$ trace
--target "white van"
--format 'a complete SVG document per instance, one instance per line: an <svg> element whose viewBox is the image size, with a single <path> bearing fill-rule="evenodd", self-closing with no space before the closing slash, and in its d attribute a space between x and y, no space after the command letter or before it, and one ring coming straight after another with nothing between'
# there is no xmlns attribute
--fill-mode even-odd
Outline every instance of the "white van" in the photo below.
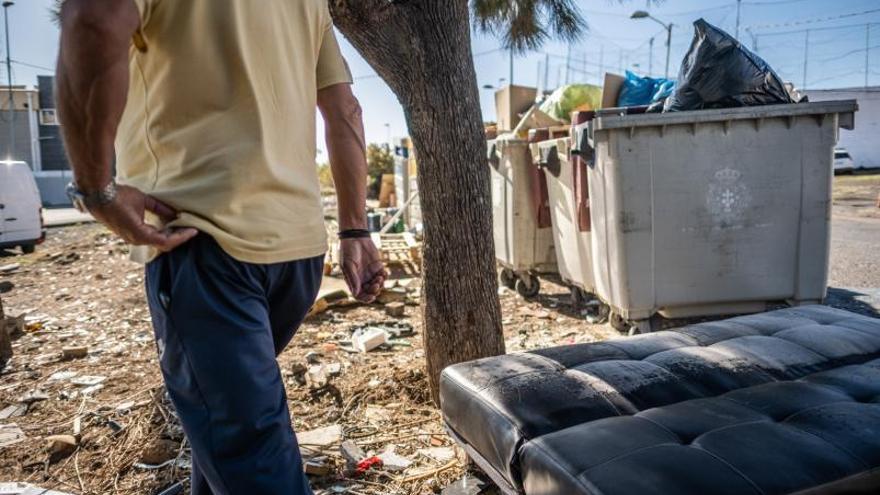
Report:
<svg viewBox="0 0 880 495"><path fill-rule="evenodd" d="M31 253L35 250L35 246L43 241L45 236L43 225L41 198L34 177L27 163L20 161L8 161L0 161L0 248L20 247L24 253Z"/></svg>

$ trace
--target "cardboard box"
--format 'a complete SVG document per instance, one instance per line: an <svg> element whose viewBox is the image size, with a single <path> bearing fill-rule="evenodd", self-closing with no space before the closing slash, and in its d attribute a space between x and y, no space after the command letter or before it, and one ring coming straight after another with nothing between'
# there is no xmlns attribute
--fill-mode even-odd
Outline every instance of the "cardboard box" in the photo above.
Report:
<svg viewBox="0 0 880 495"><path fill-rule="evenodd" d="M499 132L513 130L518 124L520 119L520 115L529 110L535 102L537 94L537 89L533 87L529 87L510 85L502 88L495 93L497 129Z"/></svg>
<svg viewBox="0 0 880 495"><path fill-rule="evenodd" d="M622 76L611 73L605 73L602 96L602 108L613 108L618 106L617 103L621 90L626 79Z"/></svg>

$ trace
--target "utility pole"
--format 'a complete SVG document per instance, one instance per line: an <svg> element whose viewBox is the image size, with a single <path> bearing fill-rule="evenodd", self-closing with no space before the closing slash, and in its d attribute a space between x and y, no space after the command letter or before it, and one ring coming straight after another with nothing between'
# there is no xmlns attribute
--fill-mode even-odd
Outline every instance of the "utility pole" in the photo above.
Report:
<svg viewBox="0 0 880 495"><path fill-rule="evenodd" d="M545 56L544 75L543 88L545 91L549 89L549 75L550 57L549 53L546 53Z"/></svg>
<svg viewBox="0 0 880 495"><path fill-rule="evenodd" d="M8 8L14 4L14 1L7 0L2 3L4 10L5 38L6 42L6 60L8 87L9 113L9 138L8 155L7 159L13 159L15 151L15 126L14 119L15 115L14 100L11 65L11 52L9 32L8 13Z"/></svg>
<svg viewBox="0 0 880 495"><path fill-rule="evenodd" d="M671 23L666 26L667 30L666 51L665 74L664 76L667 80L669 77L669 70L671 50L671 43L673 24Z"/></svg>
<svg viewBox="0 0 880 495"><path fill-rule="evenodd" d="M808 67L809 45L810 31L808 28L805 32L804 60L803 75L803 79L802 90L806 90L807 86Z"/></svg>
<svg viewBox="0 0 880 495"><path fill-rule="evenodd" d="M740 26L741 14L741 8L742 0L737 0L736 9L735 37L738 41L739 37Z"/></svg>
<svg viewBox="0 0 880 495"><path fill-rule="evenodd" d="M509 51L509 78L508 80L511 87L514 83L514 53L512 47Z"/></svg>
<svg viewBox="0 0 880 495"><path fill-rule="evenodd" d="M623 71L623 51L621 47L618 51L618 73L622 73Z"/></svg>
<svg viewBox="0 0 880 495"><path fill-rule="evenodd" d="M540 59L537 63L537 71L536 86L538 89L538 95L542 95L543 89L541 86L542 72L542 62Z"/></svg>
<svg viewBox="0 0 880 495"><path fill-rule="evenodd" d="M600 44L599 66L599 75L600 81L603 81L604 75L604 44L602 44L601 46Z"/></svg>
<svg viewBox="0 0 880 495"><path fill-rule="evenodd" d="M653 55L654 41L654 37L652 36L649 41L649 49L648 70L648 74L647 74L650 78L653 74Z"/></svg>
<svg viewBox="0 0 880 495"><path fill-rule="evenodd" d="M865 64L864 71L865 77L864 86L866 89L869 85L869 72L870 50L870 43L871 25L869 22L866 26L865 53Z"/></svg>
<svg viewBox="0 0 880 495"><path fill-rule="evenodd" d="M565 74L565 83L566 85L570 83L571 64L572 60L572 46L569 42L567 49L566 61Z"/></svg>

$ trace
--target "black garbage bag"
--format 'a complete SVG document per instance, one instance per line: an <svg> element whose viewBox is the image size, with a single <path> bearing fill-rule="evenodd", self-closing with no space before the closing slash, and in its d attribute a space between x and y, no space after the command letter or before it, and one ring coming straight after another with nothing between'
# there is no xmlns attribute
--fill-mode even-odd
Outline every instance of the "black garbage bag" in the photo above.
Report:
<svg viewBox="0 0 880 495"><path fill-rule="evenodd" d="M794 103L782 81L768 64L727 33L700 18L694 23L695 35L689 50L682 63L675 92L665 101L663 112L790 103Z"/></svg>

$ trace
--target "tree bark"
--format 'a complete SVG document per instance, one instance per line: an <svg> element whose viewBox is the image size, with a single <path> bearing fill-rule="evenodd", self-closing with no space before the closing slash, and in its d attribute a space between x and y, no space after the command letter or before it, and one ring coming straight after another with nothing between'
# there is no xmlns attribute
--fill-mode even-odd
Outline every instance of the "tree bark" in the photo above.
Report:
<svg viewBox="0 0 880 495"><path fill-rule="evenodd" d="M485 157L486 146L479 103L479 93L471 52L468 0L330 0L335 24L391 88L402 104L418 159L418 183L424 223L423 270L424 284L422 308L427 369L433 399L439 404L438 388L440 372L450 364L504 353L504 348L493 245L489 172Z"/></svg>

